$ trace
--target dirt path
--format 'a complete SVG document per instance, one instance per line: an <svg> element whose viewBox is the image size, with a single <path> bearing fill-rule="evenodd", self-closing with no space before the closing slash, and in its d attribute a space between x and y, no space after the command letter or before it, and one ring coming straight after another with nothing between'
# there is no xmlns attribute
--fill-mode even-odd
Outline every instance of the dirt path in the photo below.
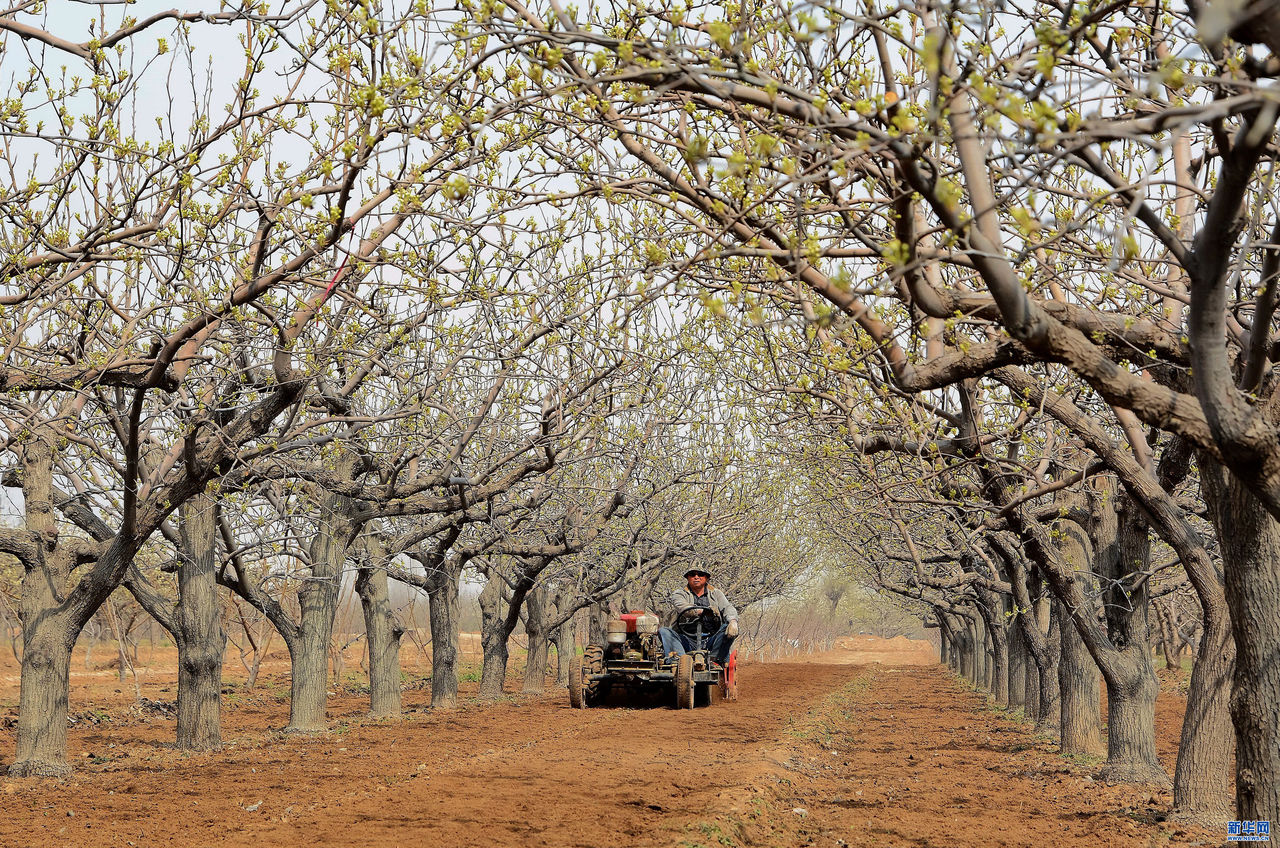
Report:
<svg viewBox="0 0 1280 848"><path fill-rule="evenodd" d="M573 712L562 693L446 713L412 712L406 720L378 725L359 718L364 705L356 697L334 699L334 732L322 737L265 736L262 728L284 724L284 705L273 698L236 703L227 713L229 748L220 754L183 756L160 743L172 737L172 719L158 718L121 728L72 730L72 750L81 767L74 778L62 783L5 782L0 797L0 845L149 846L495 846L659 846L1030 845L1077 846L1179 844L1211 838L1154 821L1170 799L1089 782L1087 768L1067 765L1020 727L995 714L935 666L897 667L806 663L745 666L742 702L695 711L615 708Z"/></svg>

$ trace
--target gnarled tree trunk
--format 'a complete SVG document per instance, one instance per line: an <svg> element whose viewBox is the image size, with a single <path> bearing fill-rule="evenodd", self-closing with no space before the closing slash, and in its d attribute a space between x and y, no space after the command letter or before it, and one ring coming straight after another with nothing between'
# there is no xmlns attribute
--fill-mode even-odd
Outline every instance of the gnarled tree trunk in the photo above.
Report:
<svg viewBox="0 0 1280 848"><path fill-rule="evenodd" d="M17 752L15 760L8 770L13 777L43 776L63 776L71 771L66 754L70 651L57 620L36 618L23 621L24 643L20 688Z"/></svg>
<svg viewBox="0 0 1280 848"><path fill-rule="evenodd" d="M556 593L554 608L556 618L564 618L559 626L552 628L549 639L556 649L557 659L557 686L567 686L569 681L569 669L572 659L576 653L573 618L569 613L569 607L571 603L571 594L567 589L563 588Z"/></svg>
<svg viewBox="0 0 1280 848"><path fill-rule="evenodd" d="M1009 708L1014 709L1023 709L1025 716L1026 696L1026 683L1028 660L1028 653L1026 649L1021 627L1015 621L1008 629L1009 672L1008 677L1009 699Z"/></svg>
<svg viewBox="0 0 1280 848"><path fill-rule="evenodd" d="M1149 647L1147 576L1150 569L1150 541L1148 520L1128 495L1118 495L1113 506L1104 503L1095 511L1096 537L1102 541L1097 552L1098 572L1105 582L1103 600L1107 623L1107 635L1117 654L1102 670L1108 693L1107 774L1110 779L1139 783L1169 784L1169 778L1156 757L1154 719L1158 685ZM1107 524L1118 515L1119 525L1113 538Z"/></svg>
<svg viewBox="0 0 1280 848"><path fill-rule="evenodd" d="M452 560L446 559L426 567L425 577L432 643L431 705L433 709L452 709L458 706L458 662L460 653L458 584L462 568Z"/></svg>
<svg viewBox="0 0 1280 848"><path fill-rule="evenodd" d="M1101 756L1106 750L1102 735L1101 694L1098 667L1086 647L1078 630L1069 624L1059 627L1059 653L1058 676L1060 699L1059 739L1062 753L1068 755ZM1091 599L1097 596L1096 582L1092 575L1093 567L1092 546L1083 528L1073 522L1062 522L1061 550L1065 559L1075 567L1075 580L1082 596ZM1060 622L1070 619L1059 601L1055 613Z"/></svg>
<svg viewBox="0 0 1280 848"><path fill-rule="evenodd" d="M997 704L1006 708L1009 704L1009 661L1007 619L1005 613L1004 598L995 592L983 589L978 589L980 601L978 608L981 614L990 646L987 681L988 688Z"/></svg>
<svg viewBox="0 0 1280 848"><path fill-rule="evenodd" d="M288 642L292 663L290 719L286 730L293 732L311 732L327 730L326 714L328 657L341 585L342 573L348 550L358 529L349 516L350 500L331 491L319 498L319 518L316 535L310 547L310 573L298 594L300 616L296 640ZM357 458L350 454L342 454L337 463L339 474L349 478L353 475Z"/></svg>
<svg viewBox="0 0 1280 848"><path fill-rule="evenodd" d="M203 492L180 506L180 533L183 550L178 569L179 597L173 634L178 650L177 746L184 750L210 750L220 746L220 704L223 658L227 636L223 631L216 584L217 552L217 528L214 498Z"/></svg>
<svg viewBox="0 0 1280 848"><path fill-rule="evenodd" d="M1059 650L1058 677L1061 711L1059 735L1061 753L1069 755L1102 756L1106 750L1102 734L1101 695L1100 680L1097 666L1084 644L1077 630L1068 622L1066 626L1059 626ZM1057 614L1060 621L1068 616L1061 609Z"/></svg>
<svg viewBox="0 0 1280 848"><path fill-rule="evenodd" d="M370 710L372 716L382 718L398 716L402 712L399 649L404 630L397 625L390 604L386 571L378 567L379 558L375 555L369 565L358 570L355 588L361 600L369 656Z"/></svg>
<svg viewBox="0 0 1280 848"><path fill-rule="evenodd" d="M546 591L536 588L530 590L525 597L525 628L528 650L522 691L531 694L540 694L544 692L548 664L549 644L549 631L547 626Z"/></svg>
<svg viewBox="0 0 1280 848"><path fill-rule="evenodd" d="M44 439L34 438L24 446L22 484L27 530L31 534L30 549L22 559L24 568L19 607L23 636L16 757L8 772L12 776L61 776L71 771L66 755L70 655L75 639L69 638L67 617L57 611L61 600L58 595L69 575L72 562L57 546L58 534L52 509L52 449Z"/></svg>
<svg viewBox="0 0 1280 848"><path fill-rule="evenodd" d="M1005 563L1014 603L1018 609L1012 623L1019 631L1020 639L1030 661L1025 664L1023 697L1025 716L1035 722L1038 730L1046 730L1056 712L1057 692L1056 665L1057 659L1039 619L1042 607L1039 596L1040 580L1028 567L1020 552L1000 539L993 539L991 548Z"/></svg>
<svg viewBox="0 0 1280 848"><path fill-rule="evenodd" d="M1202 460L1200 464L1203 490L1223 553L1226 596L1236 648L1236 657L1230 706L1236 741L1236 817L1245 820L1280 821L1280 622L1280 525L1236 477L1213 462ZM1201 648L1211 640L1207 631Z"/></svg>
<svg viewBox="0 0 1280 848"><path fill-rule="evenodd" d="M481 635L483 654L482 670L479 694L481 698L492 699L501 696L505 683L509 653L509 632L505 626L507 615L504 609L503 597L505 584L501 577L495 574L490 576L479 597L481 612Z"/></svg>

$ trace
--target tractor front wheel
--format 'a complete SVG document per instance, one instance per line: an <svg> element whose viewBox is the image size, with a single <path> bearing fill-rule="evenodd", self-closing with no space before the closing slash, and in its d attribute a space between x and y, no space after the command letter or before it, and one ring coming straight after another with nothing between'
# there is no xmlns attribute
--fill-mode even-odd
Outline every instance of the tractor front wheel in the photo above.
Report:
<svg viewBox="0 0 1280 848"><path fill-rule="evenodd" d="M675 677L676 709L692 709L694 705L695 688L693 678L693 657L688 654L680 655L676 668Z"/></svg>
<svg viewBox="0 0 1280 848"><path fill-rule="evenodd" d="M584 678L584 665L582 657L575 656L570 660L569 673L569 695L571 706L576 709L582 709L586 707L585 693L586 685Z"/></svg>

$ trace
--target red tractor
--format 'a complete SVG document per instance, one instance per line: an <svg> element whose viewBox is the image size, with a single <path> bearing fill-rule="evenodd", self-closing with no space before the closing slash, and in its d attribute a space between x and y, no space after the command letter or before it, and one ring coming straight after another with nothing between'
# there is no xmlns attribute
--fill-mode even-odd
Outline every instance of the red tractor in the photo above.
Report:
<svg viewBox="0 0 1280 848"><path fill-rule="evenodd" d="M582 657L574 657L570 664L569 691L571 705L576 709L598 705L615 689L638 690L670 687L674 692L675 708L687 709L716 703L722 700L737 701L736 652L731 653L725 666L713 661L706 647L707 639L719 626L714 614L699 617L690 636L695 648L672 662L666 662L658 630L658 617L643 611L631 611L607 622L605 646L593 645L587 647Z"/></svg>

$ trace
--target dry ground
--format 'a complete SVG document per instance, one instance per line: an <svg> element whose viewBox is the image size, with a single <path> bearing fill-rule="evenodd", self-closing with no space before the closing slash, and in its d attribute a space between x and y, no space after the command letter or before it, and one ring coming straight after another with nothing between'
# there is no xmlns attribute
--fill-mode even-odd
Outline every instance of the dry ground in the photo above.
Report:
<svg viewBox="0 0 1280 848"><path fill-rule="evenodd" d="M78 770L66 781L0 781L0 846L369 846L771 846L1089 846L1219 844L1222 836L1163 823L1169 794L1106 786L1093 778L1097 764L1072 763L948 675L925 643L855 637L811 662L744 666L741 702L692 711L619 707L573 712L562 690L433 714L421 688L405 691L406 718L382 724L364 718L365 698L341 691L331 699L331 734L289 737L275 732L287 719L287 676L275 666L255 691L231 685L224 713L226 750L215 754L183 755L170 747L175 723L163 707L172 697L172 677L149 673L143 695L160 703L142 711L133 705L132 682L121 685L112 672L76 673L70 749ZM1176 695L1160 699L1161 753L1171 771L1182 705ZM17 694L11 656L0 677L0 713L11 726ZM13 730L0 729L0 760L13 757Z"/></svg>

